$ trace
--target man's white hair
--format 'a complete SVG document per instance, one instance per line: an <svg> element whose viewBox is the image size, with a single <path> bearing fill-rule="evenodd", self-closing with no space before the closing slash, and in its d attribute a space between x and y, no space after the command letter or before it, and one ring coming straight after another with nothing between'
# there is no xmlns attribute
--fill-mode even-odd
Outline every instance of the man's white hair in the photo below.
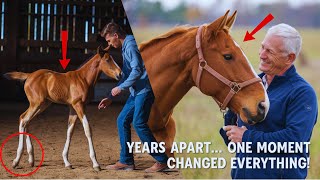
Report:
<svg viewBox="0 0 320 180"><path fill-rule="evenodd" d="M301 48L302 43L302 39L299 33L296 29L291 26L287 24L282 23L271 27L267 32L267 35L273 35L282 37L287 53L293 53L297 56L296 57L299 55Z"/></svg>

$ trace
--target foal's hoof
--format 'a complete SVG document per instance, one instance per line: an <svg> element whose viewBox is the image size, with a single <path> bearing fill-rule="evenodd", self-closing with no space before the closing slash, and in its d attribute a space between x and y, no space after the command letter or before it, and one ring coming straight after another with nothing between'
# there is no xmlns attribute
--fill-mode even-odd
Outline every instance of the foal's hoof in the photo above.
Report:
<svg viewBox="0 0 320 180"><path fill-rule="evenodd" d="M72 169L72 165L68 165L70 166L64 166L68 169Z"/></svg>
<svg viewBox="0 0 320 180"><path fill-rule="evenodd" d="M101 171L101 170L100 166L96 166L98 167L93 167L95 171Z"/></svg>
<svg viewBox="0 0 320 180"><path fill-rule="evenodd" d="M29 162L29 166L32 167L34 167L34 162Z"/></svg>
<svg viewBox="0 0 320 180"><path fill-rule="evenodd" d="M12 168L16 168L18 164L17 162L13 161L12 166Z"/></svg>

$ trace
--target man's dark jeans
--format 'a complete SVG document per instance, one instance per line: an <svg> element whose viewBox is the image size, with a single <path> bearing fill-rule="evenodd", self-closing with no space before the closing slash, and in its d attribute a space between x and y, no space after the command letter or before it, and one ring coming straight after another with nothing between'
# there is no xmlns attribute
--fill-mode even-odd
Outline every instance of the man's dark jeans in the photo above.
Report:
<svg viewBox="0 0 320 180"><path fill-rule="evenodd" d="M139 95L133 96L131 94L126 103L118 117L117 122L118 131L120 142L121 147L120 158L120 162L126 164L134 164L133 153L129 153L129 149L126 142L131 142L131 122L134 128L140 139L143 143L147 142L150 148L151 146L151 142L157 142L147 124L149 117L152 105L154 101L154 95L152 91L147 92ZM151 156L157 161L161 163L167 163L168 157L163 153L150 153Z"/></svg>

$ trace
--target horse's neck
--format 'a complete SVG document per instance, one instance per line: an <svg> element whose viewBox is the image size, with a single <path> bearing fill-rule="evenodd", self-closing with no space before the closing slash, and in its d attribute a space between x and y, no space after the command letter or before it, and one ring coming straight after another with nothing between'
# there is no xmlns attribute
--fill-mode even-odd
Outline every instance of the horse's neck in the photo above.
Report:
<svg viewBox="0 0 320 180"><path fill-rule="evenodd" d="M98 67L97 60L98 59L91 59L78 70L77 70L80 75L86 82L89 86L94 86L101 72Z"/></svg>
<svg viewBox="0 0 320 180"><path fill-rule="evenodd" d="M151 48L147 48L142 51L142 56L145 61L146 67L148 71L148 75L156 97L156 101L162 109L164 114L172 110L182 98L191 88L194 84L192 77L192 67L196 62L190 60L196 56L195 40L191 37L187 38L181 37L165 40L156 44Z"/></svg>

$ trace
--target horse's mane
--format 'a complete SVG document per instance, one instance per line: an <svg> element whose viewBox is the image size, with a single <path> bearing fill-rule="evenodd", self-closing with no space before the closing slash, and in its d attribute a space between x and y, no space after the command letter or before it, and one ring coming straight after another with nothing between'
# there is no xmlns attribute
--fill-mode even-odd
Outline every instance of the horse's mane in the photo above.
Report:
<svg viewBox="0 0 320 180"><path fill-rule="evenodd" d="M90 57L81 63L83 64L79 64L81 65L76 69L81 69L85 64L93 58L96 54L91 53L93 54L89 56Z"/></svg>
<svg viewBox="0 0 320 180"><path fill-rule="evenodd" d="M141 51L150 46L154 44L160 40L166 39L174 36L177 35L184 33L192 29L196 28L195 26L185 25L183 26L179 26L175 28L164 34L160 35L157 37L148 41L144 42L142 42L139 46L139 50Z"/></svg>

